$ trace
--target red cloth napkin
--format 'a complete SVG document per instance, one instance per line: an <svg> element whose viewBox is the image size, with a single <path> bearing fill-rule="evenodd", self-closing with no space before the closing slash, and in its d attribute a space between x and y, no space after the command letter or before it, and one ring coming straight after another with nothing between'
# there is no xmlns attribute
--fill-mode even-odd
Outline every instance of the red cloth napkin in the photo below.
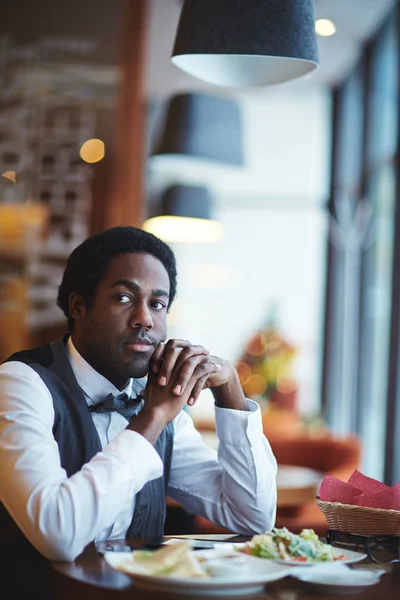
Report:
<svg viewBox="0 0 400 600"><path fill-rule="evenodd" d="M370 478L355 470L349 479L347 483L342 481L335 477L328 475L324 477L321 484L319 494L321 500L325 501L356 505L374 508L400 510L400 482L395 485L390 487L374 479Z"/></svg>

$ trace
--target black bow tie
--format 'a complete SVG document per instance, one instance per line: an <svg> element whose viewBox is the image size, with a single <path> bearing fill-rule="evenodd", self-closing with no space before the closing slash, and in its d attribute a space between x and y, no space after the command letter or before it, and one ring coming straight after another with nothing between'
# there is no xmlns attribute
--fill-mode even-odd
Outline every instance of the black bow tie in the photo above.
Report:
<svg viewBox="0 0 400 600"><path fill-rule="evenodd" d="M125 411L134 409L134 413L140 407L144 400L143 392L139 392L136 398L129 398L128 394L124 393L115 396L111 393L103 400L93 405L89 406L89 411L94 412L101 413L117 411L121 413Z"/></svg>

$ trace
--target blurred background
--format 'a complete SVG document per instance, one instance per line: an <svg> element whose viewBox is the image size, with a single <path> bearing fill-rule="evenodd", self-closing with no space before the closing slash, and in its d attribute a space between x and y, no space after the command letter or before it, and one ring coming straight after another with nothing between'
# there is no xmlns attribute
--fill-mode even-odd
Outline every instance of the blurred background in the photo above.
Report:
<svg viewBox="0 0 400 600"><path fill-rule="evenodd" d="M183 72L170 60L182 4L181 0L112 0L53 2L46 0L14 0L3 5L0 34L0 361L17 350L49 341L66 331L64 319L54 301L68 254L89 235L115 225L130 224L153 231L170 243L176 253L179 277L178 296L169 314L169 336L191 339L236 364L245 393L261 403L265 431L271 440L350 441L357 446L347 471L358 469L391 485L400 479L399 336L400 276L398 115L399 111L399 11L395 0L315 0L315 19L330 19L336 28L318 36L320 67L311 77L268 87L240 89L210 85ZM213 433L213 400L208 392L190 412L205 435ZM326 473L334 465L310 464L302 464ZM336 451L328 448L323 454L332 457Z"/></svg>

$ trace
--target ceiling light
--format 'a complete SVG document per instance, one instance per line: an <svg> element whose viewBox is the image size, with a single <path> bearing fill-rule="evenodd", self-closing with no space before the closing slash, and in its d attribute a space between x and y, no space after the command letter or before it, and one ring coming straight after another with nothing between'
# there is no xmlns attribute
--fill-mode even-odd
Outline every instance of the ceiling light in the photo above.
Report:
<svg viewBox="0 0 400 600"><path fill-rule="evenodd" d="M237 103L232 99L223 97L196 93L186 93L174 96L169 102L164 127L160 139L151 155L151 163L167 162L166 158L178 159L191 163L201 161L214 164L221 164L239 166L243 165L242 121L240 109Z"/></svg>
<svg viewBox="0 0 400 600"><path fill-rule="evenodd" d="M334 35L336 31L336 27L334 23L328 19L318 19L315 23L315 30L318 35L326 37Z"/></svg>
<svg viewBox="0 0 400 600"><path fill-rule="evenodd" d="M285 82L305 75L315 70L318 65L318 55L315 31L314 0L185 0L181 14L171 59L174 64L191 75L215 85L231 87L242 87L265 86Z"/></svg>
<svg viewBox="0 0 400 600"><path fill-rule="evenodd" d="M211 214L212 198L207 188L198 186L191 186L175 185L168 188L164 193L161 200L161 209L159 215L148 219L142 224L142 229L155 235L166 242L185 242L189 243L202 242L216 242L221 240L223 236L223 228L221 223L212 219Z"/></svg>
<svg viewBox="0 0 400 600"><path fill-rule="evenodd" d="M216 242L221 240L223 236L223 229L221 224L216 221L205 221L200 219L185 217L163 216L158 216L147 220L143 224L142 229L158 237L164 241L170 243L174 242L183 243L191 243Z"/></svg>

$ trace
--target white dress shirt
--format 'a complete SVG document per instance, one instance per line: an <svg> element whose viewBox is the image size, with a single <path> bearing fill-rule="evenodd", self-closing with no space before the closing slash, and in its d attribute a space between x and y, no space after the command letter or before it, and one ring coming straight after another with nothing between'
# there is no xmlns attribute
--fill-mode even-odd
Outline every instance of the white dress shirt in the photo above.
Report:
<svg viewBox="0 0 400 600"><path fill-rule="evenodd" d="M52 432L54 417L53 401L49 390L39 375L29 366L17 361L0 364L0 500L32 544L46 557L53 560L74 560L89 542L124 537L131 522L136 495L147 482L162 475L163 464L154 447L141 435L126 428L128 422L119 412L91 413L103 448L78 472L69 478L60 463L59 449ZM168 495L189 510L235 532L247 534L264 532L274 526L276 507L276 462L268 442L263 434L260 410L257 403L247 399L249 412L215 407L217 435L219 439L218 452L205 445L189 414L183 410L174 420L174 441ZM80 355L69 338L67 350L72 369L89 405L104 399L109 393L118 394L122 392L91 367ZM125 390L129 395L132 387L131 381Z"/></svg>

